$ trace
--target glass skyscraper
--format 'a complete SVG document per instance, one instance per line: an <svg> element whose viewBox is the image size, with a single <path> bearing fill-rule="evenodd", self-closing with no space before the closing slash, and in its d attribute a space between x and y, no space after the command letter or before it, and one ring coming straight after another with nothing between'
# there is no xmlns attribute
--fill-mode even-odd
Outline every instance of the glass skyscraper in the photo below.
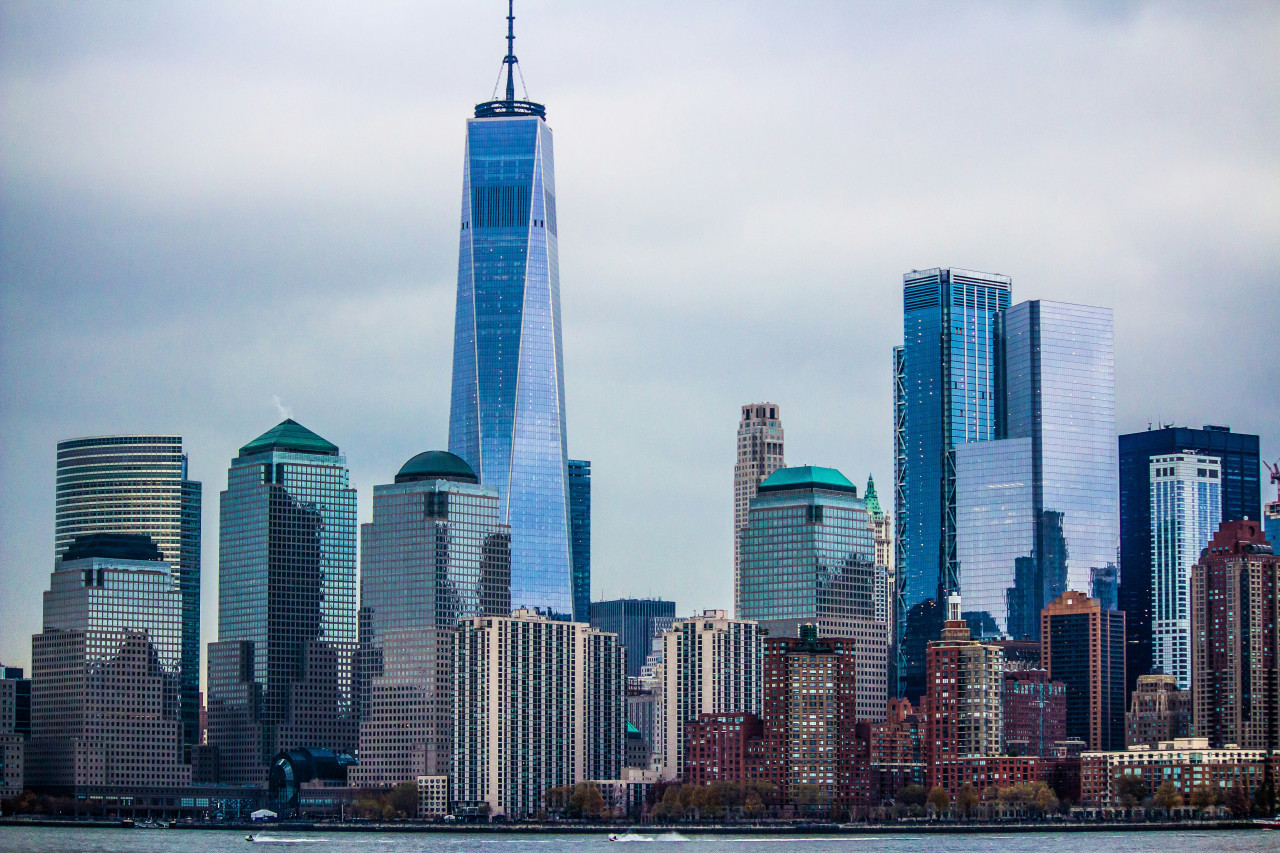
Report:
<svg viewBox="0 0 1280 853"><path fill-rule="evenodd" d="M1114 401L1114 364L1111 309L1036 300L1005 309L996 317L996 440L956 448L958 574L965 616L975 637L1009 635L1016 639L1038 639L1041 609L1069 589L1088 593L1114 579L1119 540Z"/></svg>
<svg viewBox="0 0 1280 853"><path fill-rule="evenodd" d="M76 537L97 533L146 535L158 546L171 571L181 599L181 675L180 702L185 760L189 760L191 747L199 742L201 543L202 483L188 479L188 459L178 435L123 435L79 438L58 442L55 533L55 556L61 557Z"/></svg>
<svg viewBox="0 0 1280 853"><path fill-rule="evenodd" d="M209 646L209 743L218 747L223 783L258 784L265 780L268 761L281 749L310 745L349 753L356 748L352 700L352 657L357 641L356 494L338 447L289 418L242 448L228 471L228 489L221 494L219 556L219 641Z"/></svg>
<svg viewBox="0 0 1280 853"><path fill-rule="evenodd" d="M925 643L942 629L937 595L958 589L955 531L955 448L966 443L992 439L996 436L994 334L995 314L1010 305L1011 279L1006 276L956 269L937 268L904 274L904 344L895 350L895 533L898 625L897 684L898 694L918 697L924 694Z"/></svg>
<svg viewBox="0 0 1280 853"><path fill-rule="evenodd" d="M639 677L653 646L653 641L662 631L670 628L675 616L675 602L657 599L618 599L590 603L589 623L604 632L617 634L627 656L627 677Z"/></svg>
<svg viewBox="0 0 1280 853"><path fill-rule="evenodd" d="M573 607L573 621L591 622L591 462L583 460L568 460L571 545L572 549Z"/></svg>
<svg viewBox="0 0 1280 853"><path fill-rule="evenodd" d="M509 26L506 98L479 104L468 123L464 161L458 281L449 438L449 450L469 463L484 484L498 488L501 522L511 527L512 606L534 608L556 618L572 618L574 609L555 192L552 134L542 105L515 98L513 36Z"/></svg>
<svg viewBox="0 0 1280 853"><path fill-rule="evenodd" d="M1138 676L1152 672L1153 559L1151 529L1151 459L1156 456L1188 452L1212 456L1220 460L1221 521L1259 519L1261 499L1259 436L1232 432L1228 426L1207 426L1201 429L1169 426L1119 436L1120 553L1119 608L1126 612L1126 688L1129 694L1135 689Z"/></svg>

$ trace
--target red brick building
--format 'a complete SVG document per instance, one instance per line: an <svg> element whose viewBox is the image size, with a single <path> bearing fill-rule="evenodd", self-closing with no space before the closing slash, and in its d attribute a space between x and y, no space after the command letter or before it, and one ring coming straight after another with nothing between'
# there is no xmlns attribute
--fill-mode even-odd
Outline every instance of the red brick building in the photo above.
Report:
<svg viewBox="0 0 1280 853"><path fill-rule="evenodd" d="M1263 750L1233 749L1211 749L1206 738L1187 738L1159 744L1155 748L1145 745L1133 746L1123 751L1087 752L1081 756L1081 805L1096 808L1122 808L1114 782L1120 775L1138 775L1144 780L1148 794L1153 793L1164 781L1171 781L1185 800L1199 784L1216 785L1224 791L1239 785L1250 799L1266 777L1268 762L1280 765L1280 757L1271 757ZM1280 770L1280 766L1274 766L1272 772Z"/></svg>
<svg viewBox="0 0 1280 853"><path fill-rule="evenodd" d="M1054 744L1066 738L1066 687L1061 681L1050 681L1047 670L1037 669L1005 670L1003 677L1003 700L1004 753L1012 755L1046 756L1052 754Z"/></svg>
<svg viewBox="0 0 1280 853"><path fill-rule="evenodd" d="M1066 684L1066 737L1084 740L1090 749L1096 751L1118 749L1125 744L1125 613L1103 609L1099 601L1081 592L1068 591L1044 608L1041 615L1041 660L1051 679Z"/></svg>
<svg viewBox="0 0 1280 853"><path fill-rule="evenodd" d="M1003 650L971 639L967 623L961 619L959 597L954 595L948 603L951 618L944 624L941 639L929 643L926 655L926 724L925 739L928 761L931 765L961 759L1003 755L1003 716L1002 693L1004 666Z"/></svg>
<svg viewBox="0 0 1280 853"><path fill-rule="evenodd" d="M686 723L683 773L682 778L685 783L703 785L719 781L741 781L748 778L748 744L762 735L761 720L753 714L739 712L735 713L702 714L694 721Z"/></svg>

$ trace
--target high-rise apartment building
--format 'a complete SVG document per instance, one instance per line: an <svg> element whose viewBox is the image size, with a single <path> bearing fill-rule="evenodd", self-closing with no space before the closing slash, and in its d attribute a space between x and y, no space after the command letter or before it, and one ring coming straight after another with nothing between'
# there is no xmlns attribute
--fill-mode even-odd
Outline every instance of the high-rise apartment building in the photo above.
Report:
<svg viewBox="0 0 1280 853"><path fill-rule="evenodd" d="M654 741L655 762L666 779L677 779L684 765L685 725L697 719L699 715L744 712L759 715L761 710L762 672L762 638L757 622L730 619L724 610L707 610L702 615L679 620L663 636L663 660L657 669Z"/></svg>
<svg viewBox="0 0 1280 853"><path fill-rule="evenodd" d="M888 697L888 621L878 620L875 604L880 579L875 566L875 544L869 515L853 484L835 469L806 466L778 469L757 487L757 496L752 499L747 527L741 532L739 597L734 610L742 618L756 621L773 636L797 637L802 624L813 623L819 637L843 637L854 641L858 675L857 699L859 719L878 719Z"/></svg>
<svg viewBox="0 0 1280 853"><path fill-rule="evenodd" d="M1003 739L1005 752L1010 755L1051 756L1056 743L1066 739L1065 727L1066 709L1065 698L1066 688L1063 683L1050 680L1047 671L1039 669L1008 669L1008 660L1003 677Z"/></svg>
<svg viewBox="0 0 1280 853"><path fill-rule="evenodd" d="M1066 689L1066 737L1085 741L1091 751L1123 750L1125 738L1125 702L1124 687L1125 665L1124 612L1103 609L1098 601L1080 592L1068 591L1047 606L1041 614L1041 661L1051 680L1064 682Z"/></svg>
<svg viewBox="0 0 1280 853"><path fill-rule="evenodd" d="M1111 602L1119 540L1115 434L1113 325L1111 309L1035 300L1018 304L998 313L994 332L996 441L961 444L955 450L956 506L956 548L960 588L970 626L983 637L1008 635L1016 639L1038 640L1040 610L1069 589L1101 589Z"/></svg>
<svg viewBox="0 0 1280 853"><path fill-rule="evenodd" d="M996 438L996 412L994 330L997 313L1010 305L1011 279L1006 276L955 269L933 268L904 274L904 343L894 354L895 420L895 535L897 586L897 646L896 675L898 695L916 698L925 692L925 644L939 635L942 621L939 596L958 590L956 543L956 447L968 443Z"/></svg>
<svg viewBox="0 0 1280 853"><path fill-rule="evenodd" d="M554 621L527 609L519 609L510 617L477 617L461 622L454 667L454 798L465 806L486 804L490 815L522 820L537 815L547 790L591 779L620 779L625 737L625 683L622 653L616 637L581 623Z"/></svg>
<svg viewBox="0 0 1280 853"><path fill-rule="evenodd" d="M583 460L567 460L569 495L573 594L573 621L590 622L591 609L591 462Z"/></svg>
<svg viewBox="0 0 1280 853"><path fill-rule="evenodd" d="M430 451L416 455L399 469L392 484L374 486L373 521L362 526L360 631L355 670L355 696L360 724L359 764L348 772L352 786L383 787L450 772L453 743L453 645L460 618L509 615L509 531L498 523L498 495L495 487L482 485L465 461L448 452Z"/></svg>
<svg viewBox="0 0 1280 853"><path fill-rule="evenodd" d="M740 598L740 553L741 537L748 523L751 500L756 496L758 485L779 468L785 467L785 438L780 416L780 407L769 402L742 405L737 435L737 452L734 473L734 578L735 608Z"/></svg>
<svg viewBox="0 0 1280 853"><path fill-rule="evenodd" d="M486 485L496 486L500 497L500 522L511 527L512 605L532 607L560 619L573 618L574 595L556 212L552 135L541 104L515 98L512 18L509 14L506 98L476 105L474 118L468 120L465 148L449 438L449 450L464 459Z"/></svg>
<svg viewBox="0 0 1280 853"><path fill-rule="evenodd" d="M670 628L675 616L675 602L657 599L618 599L590 603L590 624L602 631L616 634L626 653L626 668L629 679L639 677L655 638Z"/></svg>
<svg viewBox="0 0 1280 853"><path fill-rule="evenodd" d="M1194 731L1217 749L1231 742L1243 749L1280 750L1280 562L1266 538L1260 523L1256 521L1223 522L1192 571L1191 607Z"/></svg>
<svg viewBox="0 0 1280 853"><path fill-rule="evenodd" d="M1153 598L1152 665L1154 670L1175 676L1180 689L1191 689L1191 650L1190 592L1192 567L1221 522L1221 467L1217 457L1191 453L1151 456L1149 480L1150 484L1152 580Z"/></svg>
<svg viewBox="0 0 1280 853"><path fill-rule="evenodd" d="M32 736L26 756L26 786L79 799L131 795L143 791L169 792L190 783L192 768L183 762L183 729L179 700L181 682L182 594L160 549L145 535L96 533L76 537L58 560L43 598L43 631L32 639Z"/></svg>
<svg viewBox="0 0 1280 853"><path fill-rule="evenodd" d="M1137 688L1131 697L1129 710L1126 715L1126 747L1141 745L1156 747L1161 743L1191 736L1192 707L1190 691L1179 689L1176 676L1160 673L1139 676Z"/></svg>
<svg viewBox="0 0 1280 853"><path fill-rule="evenodd" d="M1219 458L1221 473L1221 521L1258 519L1261 502L1259 436L1232 432L1227 426L1206 426L1202 429L1167 427L1119 436L1120 530L1121 534L1120 555L1119 608L1126 613L1127 691L1132 692L1140 675L1151 672L1153 664L1153 631L1152 612L1154 600L1151 523L1151 458L1186 452Z"/></svg>
<svg viewBox="0 0 1280 853"><path fill-rule="evenodd" d="M927 652L928 689L926 696L927 718L925 738L929 756L931 781L938 763L964 758L998 756L1004 754L1002 693L1004 673L1004 657L1002 648L972 639L966 622L961 617L959 596L952 594L948 603L948 618L944 625L941 639L930 643Z"/></svg>
<svg viewBox="0 0 1280 853"><path fill-rule="evenodd" d="M289 418L241 448L228 471L228 488L221 493L219 555L219 640L208 647L208 742L218 749L222 783L257 785L265 779L269 762L279 751L297 747L317 747L350 754L356 747L356 729L352 699L352 659L357 640L356 531L356 491L349 486L349 471L338 447Z"/></svg>
<svg viewBox="0 0 1280 853"><path fill-rule="evenodd" d="M55 557L60 557L77 536L99 533L147 535L159 547L165 561L170 565L181 599L182 617L180 711L183 723L184 760L189 761L191 747L200 742L199 721L200 660L201 530L202 484L188 478L188 456L183 452L181 435L121 435L79 438L58 442L55 529Z"/></svg>

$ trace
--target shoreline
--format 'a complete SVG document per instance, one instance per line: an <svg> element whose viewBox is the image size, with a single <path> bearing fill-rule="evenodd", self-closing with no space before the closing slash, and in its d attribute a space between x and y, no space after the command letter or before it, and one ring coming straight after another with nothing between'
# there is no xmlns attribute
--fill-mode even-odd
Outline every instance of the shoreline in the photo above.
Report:
<svg viewBox="0 0 1280 853"><path fill-rule="evenodd" d="M589 835L634 833L648 835L676 832L682 835L792 836L799 835L843 836L976 834L1102 832L1149 832L1265 830L1250 820L1236 821L1215 820L1186 822L994 823L952 823L909 825L893 824L671 825L599 824L477 824L393 823L385 824L305 822L238 823L232 822L178 824L168 828L174 830L204 830L260 833L279 832L486 834L530 835L535 834ZM23 819L2 818L0 826L108 829L135 829L115 820Z"/></svg>

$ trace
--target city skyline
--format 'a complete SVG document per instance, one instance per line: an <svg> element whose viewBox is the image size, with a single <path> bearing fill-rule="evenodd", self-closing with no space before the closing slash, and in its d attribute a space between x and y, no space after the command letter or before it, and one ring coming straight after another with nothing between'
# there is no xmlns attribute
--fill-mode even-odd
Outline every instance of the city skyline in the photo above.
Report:
<svg viewBox="0 0 1280 853"><path fill-rule="evenodd" d="M531 97L549 104L564 158L559 177L566 207L565 330L568 405L575 411L574 455L593 460L594 597L652 594L675 599L682 613L732 602L729 417L746 400L769 399L788 409L790 459L893 482L888 354L900 321L900 275L935 264L998 270L1016 279L1017 297L1103 305L1116 310L1117 430L1132 433L1153 422L1220 423L1261 435L1264 459L1280 452L1273 364L1199 349L1168 353L1170 338L1224 331L1265 344L1280 311L1269 277L1280 243L1274 206L1280 155L1252 150L1267 137L1255 104L1276 97L1273 11L1233 10L1205 19L1185 10L976 12L948 9L937 22L856 8L824 33L812 8L772 34L773 12L750 6L729 26L762 60L745 67L718 44L692 67L681 55L723 23L714 8L685 11L687 35L657 35L661 7L631 22L622 42L601 37L623 26L609 11L578 8L524 15L519 41ZM255 21L234 7L156 12L130 36L88 10L23 8L0 24L13 51L0 61L6 118L0 222L3 414L0 589L37 590L49 568L56 441L89 434L181 433L195 480L218 484L237 445L293 412L348 453L362 521L369 520L372 493L412 452L445 445L460 123L492 79L501 11L469 5L438 16L434 27L382 21L368 44L334 12L311 19L270 9ZM954 84L889 52L906 49L909 30L920 48L968 35L978 48L1010 45L1036 98L1067 108L1049 127L1083 133L1064 142L1041 137L1018 116L1021 87L998 83L1005 65L974 53ZM848 73L861 124L845 130L798 85L826 62ZM963 132L982 123L997 154L927 143L893 154L931 108ZM26 666L38 623L23 595L7 595L0 661ZM217 500L204 500L204 641L216 633ZM781 112L760 140L736 140L723 124L748 115L763 92ZM208 100L197 129L236 125L239 135L186 136L190 90L159 79L168 67ZM608 147L630 103L645 103L666 120L641 122L630 148ZM608 42L634 64L587 83ZM972 114L945 107L946 95L985 83L1002 96L959 100ZM955 205L991 176L979 225ZM89 319L114 321L113 333L61 349ZM903 202L929 184L936 204L925 224ZM427 60L405 31L458 49ZM1152 70L1173 43L1192 70ZM402 52L418 63L407 87L395 62L373 55ZM1052 74L1059 64L1089 57L1078 84ZM764 353L735 347L744 330L778 345ZM118 125L82 111L98 100L126 119ZM757 176L754 199L735 189L748 162ZM293 28L281 68L266 44ZM322 60L310 55L307 39L347 48ZM728 97L703 116L703 93L728 85ZM763 211L797 210L766 235ZM232 48L214 43L249 20L255 23ZM700 139L735 140L723 161ZM324 64L362 72L339 85ZM252 74L225 70L240 49ZM819 178L795 160L831 162ZM1229 55L1221 45L1242 38L1255 46ZM1116 94L1089 88L1119 74ZM643 183L677 195L659 205ZM866 167L845 164L849 140ZM899 85L905 106L881 103ZM816 118L805 139L787 130ZM237 219L269 194L265 212ZM735 281L732 302L715 280ZM1052 34L1055 50L1031 55ZM1208 282L1220 300L1197 298Z"/></svg>

